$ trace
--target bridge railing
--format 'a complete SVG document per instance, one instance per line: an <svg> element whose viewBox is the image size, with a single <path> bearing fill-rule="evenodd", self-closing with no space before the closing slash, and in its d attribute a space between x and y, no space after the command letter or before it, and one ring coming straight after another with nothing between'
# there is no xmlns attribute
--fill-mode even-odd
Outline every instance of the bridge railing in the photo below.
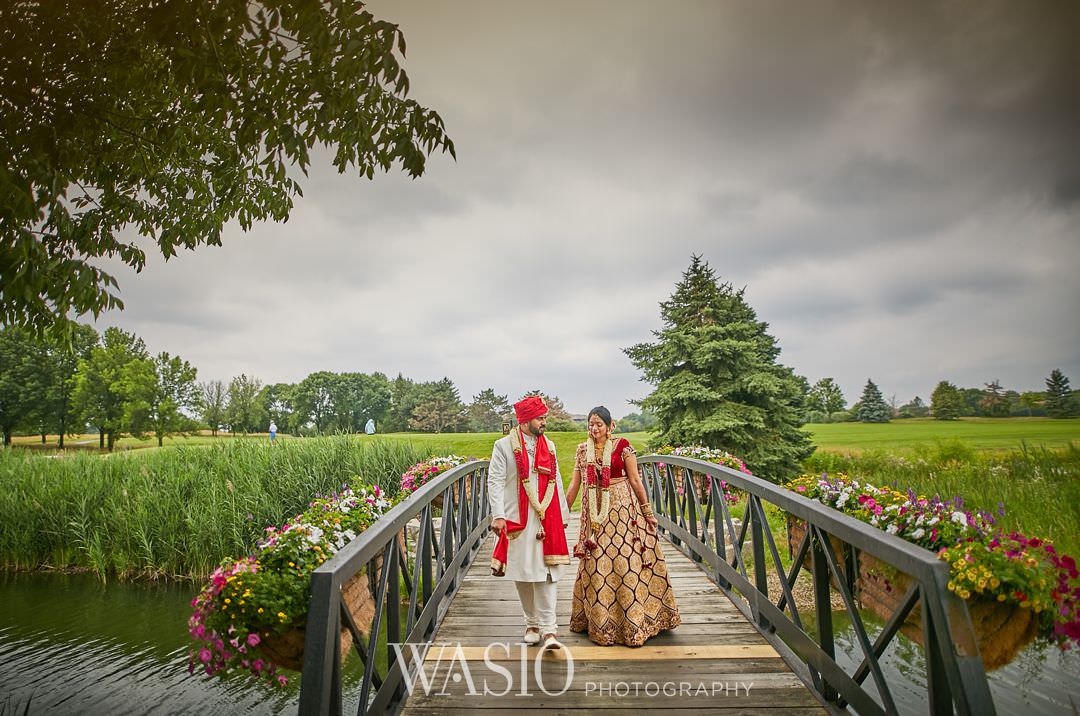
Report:
<svg viewBox="0 0 1080 716"><path fill-rule="evenodd" d="M994 714L994 707L966 603L947 589L948 567L931 552L762 479L715 464L671 455L646 455L637 459L660 526L680 551L708 568L714 581L775 648L799 677L819 694L825 703L840 710L849 707L859 714L896 714L897 706L881 668L881 657L913 609L920 604L930 713L939 714ZM854 558L837 553L829 537L834 537L912 577L912 585L872 642L854 598ZM851 673L836 660L830 589L839 591L862 653L862 662ZM766 516L765 504L779 508L805 524L805 531L789 568L785 570ZM809 553L816 633L806 628L792 592ZM720 484L721 479L746 497L741 516L734 520ZM779 593L770 594L769 573L773 572ZM876 697L863 685L869 675L876 689ZM749 539L748 559L742 555Z"/></svg>
<svg viewBox="0 0 1080 716"><path fill-rule="evenodd" d="M358 714L395 713L405 699L409 665L399 661L391 644L429 644L484 537L490 521L487 493L487 461L473 461L438 476L394 507L313 573L305 640L299 713L337 716L343 711L340 650L342 623L351 632L353 645L363 665ZM376 577L371 583L374 587L375 613L366 639L348 610L341 588L363 568ZM386 652L386 669L378 669L380 640ZM441 499L441 527L435 528L433 511ZM419 516L417 535L410 539L410 523ZM402 648L402 659L408 659L412 651ZM402 620L405 596L409 605Z"/></svg>

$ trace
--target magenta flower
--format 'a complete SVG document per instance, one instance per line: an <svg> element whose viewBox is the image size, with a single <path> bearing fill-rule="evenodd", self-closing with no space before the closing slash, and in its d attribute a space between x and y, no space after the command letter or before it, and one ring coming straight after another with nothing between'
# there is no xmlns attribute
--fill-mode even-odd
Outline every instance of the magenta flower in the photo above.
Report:
<svg viewBox="0 0 1080 716"><path fill-rule="evenodd" d="M208 663L212 657L212 653L209 648L203 647L199 652L199 658L202 663Z"/></svg>
<svg viewBox="0 0 1080 716"><path fill-rule="evenodd" d="M254 647L258 645L260 641L260 638L258 634L252 631L247 637L247 642L248 646Z"/></svg>

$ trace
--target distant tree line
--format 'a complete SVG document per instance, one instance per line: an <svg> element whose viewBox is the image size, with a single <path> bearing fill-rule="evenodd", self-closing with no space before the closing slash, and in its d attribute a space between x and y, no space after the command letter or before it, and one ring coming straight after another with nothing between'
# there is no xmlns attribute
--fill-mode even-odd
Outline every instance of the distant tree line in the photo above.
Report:
<svg viewBox="0 0 1080 716"><path fill-rule="evenodd" d="M66 338L41 337L25 328L13 327L0 328L0 426L6 446L14 434L40 434L43 444L49 435L59 435L58 445L63 448L65 437L91 430L98 433L99 448L111 450L122 435L155 436L161 445L165 436L209 430L215 435L224 430L234 433L265 432L272 420L282 434L308 435L363 431L369 419L374 420L379 432L498 432L513 413L508 397L486 387L466 403L450 378L419 383L399 373L393 380L381 373L315 371L297 383L265 383L244 373L229 380L197 381L197 369L181 358L162 352L152 356L140 337L117 328L108 328L100 336L91 326L80 324ZM550 407L549 430L581 430L558 397L530 391L544 397ZM647 413L628 415L619 428L624 431L648 429L656 420Z"/></svg>
<svg viewBox="0 0 1080 716"><path fill-rule="evenodd" d="M1045 381L1046 390L1021 392L1004 388L998 379L986 383L982 388L961 388L948 381L940 381L931 393L929 404L918 395L905 404L897 405L895 394L887 401L873 380L867 381L860 399L851 406L847 406L842 391L832 377L823 378L810 387L808 394L806 422L813 423L842 422L887 422L892 419L930 417L945 420L967 417L1042 417L1063 418L1080 416L1080 391L1071 390L1069 380L1059 369L1054 369Z"/></svg>

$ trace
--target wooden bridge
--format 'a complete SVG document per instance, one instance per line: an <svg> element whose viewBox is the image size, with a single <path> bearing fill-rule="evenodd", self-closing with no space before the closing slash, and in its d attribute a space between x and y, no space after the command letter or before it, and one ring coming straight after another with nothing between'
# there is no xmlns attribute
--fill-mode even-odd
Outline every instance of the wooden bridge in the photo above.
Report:
<svg viewBox="0 0 1080 716"><path fill-rule="evenodd" d="M523 711L594 712L610 716L660 709L691 713L821 713L900 714L878 661L915 608L920 609L928 700L919 713L993 715L994 707L965 603L946 589L947 567L931 553L761 479L709 463L673 456L642 456L639 465L658 520L682 624L637 648L596 646L584 635L569 632L574 563L559 584L557 610L562 650L542 652L521 642L524 621L513 584L489 574L492 541L486 491L486 461L475 461L441 475L394 508L313 574L301 687L300 714L336 714L354 710L359 714L508 714ZM865 551L913 579L885 626L872 636L860 617L850 578L855 550ZM375 615L369 630L359 629L342 596L342 585L364 568L374 575ZM768 503L805 524L805 532L786 569L765 515ZM846 609L863 660L855 668L845 667L836 659L832 615L836 600ZM341 634L347 628L365 669L359 685L343 696ZM720 485L721 480L741 494L739 517L733 517ZM793 588L809 581L812 607L795 598ZM568 529L568 544L576 542L577 513Z"/></svg>
<svg viewBox="0 0 1080 716"><path fill-rule="evenodd" d="M435 636L424 667L435 677L429 694L415 687L404 705L404 715L477 713L481 716L502 716L535 709L582 712L602 709L603 714L638 714L642 708L657 707L687 714L775 712L787 716L824 712L818 699L787 666L780 655L696 564L668 544L665 555L683 623L674 630L662 632L641 648L595 646L586 635L568 631L575 563L559 582L557 606L559 636L569 655L550 650L540 657L542 684L534 676L539 647L522 648L523 619L513 582L491 576L485 555L494 547L491 536L480 546L480 557L470 567ZM472 687L463 679L455 684L451 675L463 671L451 660L459 643L475 683ZM511 674L514 686L484 663L485 654ZM579 513L575 513L567 533L571 547L576 539ZM508 691L502 695L484 695L480 680L486 678L493 692ZM526 666L525 697L520 680L523 651Z"/></svg>

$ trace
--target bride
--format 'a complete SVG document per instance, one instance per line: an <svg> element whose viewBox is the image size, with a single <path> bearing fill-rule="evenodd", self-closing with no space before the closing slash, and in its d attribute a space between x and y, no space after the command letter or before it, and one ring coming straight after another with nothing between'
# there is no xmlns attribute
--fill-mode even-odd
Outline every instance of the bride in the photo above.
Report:
<svg viewBox="0 0 1080 716"><path fill-rule="evenodd" d="M582 497L579 541L573 552L580 560L574 588L570 630L576 632L587 632L590 639L600 645L640 646L661 631L679 626L681 620L656 532L657 522L638 472L635 452L627 440L612 435L615 425L608 410L600 405L589 412L588 421L589 439L578 446L571 482L567 490L567 501L571 506L581 489Z"/></svg>

